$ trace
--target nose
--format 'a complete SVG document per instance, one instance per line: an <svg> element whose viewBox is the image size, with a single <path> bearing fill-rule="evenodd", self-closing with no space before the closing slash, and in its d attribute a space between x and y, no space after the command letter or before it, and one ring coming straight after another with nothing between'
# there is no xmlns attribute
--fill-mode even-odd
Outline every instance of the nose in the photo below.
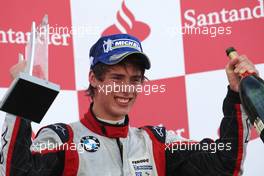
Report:
<svg viewBox="0 0 264 176"><path fill-rule="evenodd" d="M130 95L132 93L136 92L137 86L132 82L128 79L124 80L123 80L121 84L117 85L120 87L117 89L121 90L118 92L125 93L123 94L127 96Z"/></svg>

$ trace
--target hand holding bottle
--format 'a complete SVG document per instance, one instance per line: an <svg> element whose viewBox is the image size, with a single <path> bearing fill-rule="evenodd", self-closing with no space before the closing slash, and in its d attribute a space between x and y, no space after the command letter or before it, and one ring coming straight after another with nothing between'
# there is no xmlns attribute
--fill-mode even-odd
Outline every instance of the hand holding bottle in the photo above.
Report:
<svg viewBox="0 0 264 176"><path fill-rule="evenodd" d="M232 90L238 92L239 90L239 85L241 77L245 76L245 74L255 74L259 75L259 73L255 66L254 65L245 55L240 55L242 56L237 55L232 57L234 58L230 59L225 68L226 72L230 87Z"/></svg>
<svg viewBox="0 0 264 176"><path fill-rule="evenodd" d="M258 76L258 72L252 62L248 60L246 56L239 56L235 49L231 47L226 50L226 53L230 59L230 60L226 68L228 79L230 84L230 88L235 91L239 92L240 98L245 111L247 114L250 121L255 127L264 144L264 81Z"/></svg>

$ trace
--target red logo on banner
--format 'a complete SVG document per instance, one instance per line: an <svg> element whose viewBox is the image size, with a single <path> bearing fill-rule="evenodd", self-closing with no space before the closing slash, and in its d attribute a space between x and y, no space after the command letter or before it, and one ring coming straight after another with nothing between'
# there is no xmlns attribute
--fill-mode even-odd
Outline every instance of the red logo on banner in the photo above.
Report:
<svg viewBox="0 0 264 176"><path fill-rule="evenodd" d="M127 7L124 1L123 1L121 9L117 12L117 17L116 15L117 20L116 24L114 24L107 28L102 34L104 37L104 35L108 35L120 33L125 33L130 34L138 38L142 41L148 37L150 33L151 29L150 28L147 24L143 22L137 21L136 20L133 14Z"/></svg>

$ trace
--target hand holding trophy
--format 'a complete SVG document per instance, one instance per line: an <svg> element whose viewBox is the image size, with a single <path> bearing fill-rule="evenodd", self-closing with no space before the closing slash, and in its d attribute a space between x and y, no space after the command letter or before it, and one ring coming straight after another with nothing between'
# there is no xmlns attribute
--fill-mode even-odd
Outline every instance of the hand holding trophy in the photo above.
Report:
<svg viewBox="0 0 264 176"><path fill-rule="evenodd" d="M48 39L49 35L48 24L48 17L49 16L45 15L40 26L37 29L34 20L32 23L32 28L30 36L30 39L27 44L25 49L26 61L27 62L23 61L23 55L19 53L19 62L18 67L22 67L12 72L11 73L14 79L0 104L0 109L6 112L38 123L42 120L46 113L58 94L61 86L55 84L48 81ZM23 72L17 73L17 70L24 70Z"/></svg>

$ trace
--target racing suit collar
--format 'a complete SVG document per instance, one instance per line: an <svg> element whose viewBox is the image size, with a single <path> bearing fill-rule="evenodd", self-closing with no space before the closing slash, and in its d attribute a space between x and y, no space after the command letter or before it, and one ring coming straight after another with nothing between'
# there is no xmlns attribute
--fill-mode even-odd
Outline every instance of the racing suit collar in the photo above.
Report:
<svg viewBox="0 0 264 176"><path fill-rule="evenodd" d="M93 103L91 103L89 110L81 120L81 123L89 129L94 132L100 135L107 137L114 138L118 138L123 137L121 138L126 138L128 134L129 123L129 119L127 115L125 116L125 120L123 124L111 124L98 120L92 110Z"/></svg>

